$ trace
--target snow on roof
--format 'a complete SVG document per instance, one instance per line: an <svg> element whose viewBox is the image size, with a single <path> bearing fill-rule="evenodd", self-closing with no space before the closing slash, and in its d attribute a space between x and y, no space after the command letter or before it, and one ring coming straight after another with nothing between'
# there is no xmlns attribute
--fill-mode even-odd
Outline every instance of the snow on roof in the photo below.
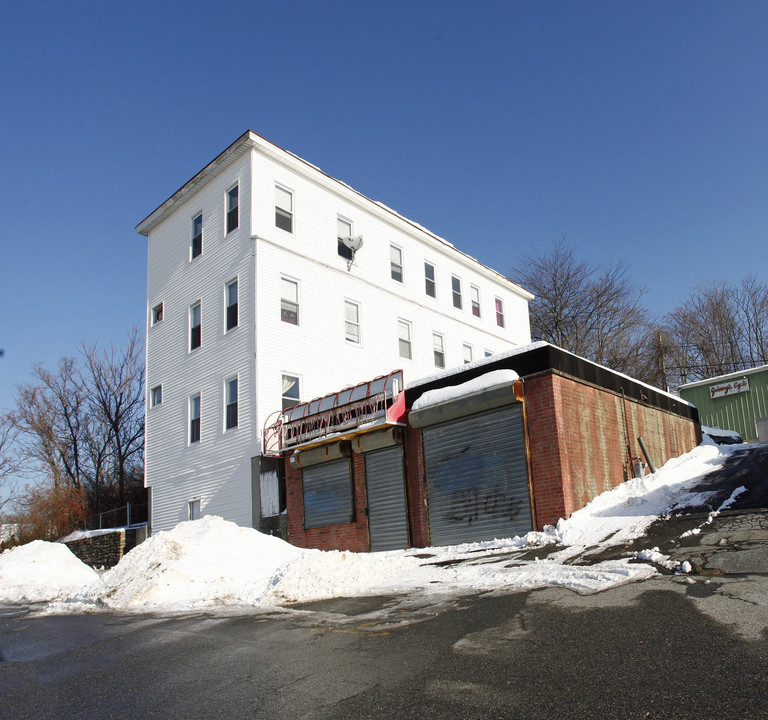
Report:
<svg viewBox="0 0 768 720"><path fill-rule="evenodd" d="M458 385L450 386L428 391L422 395L413 403L412 410L416 411L422 408L447 402L459 398L475 394L493 387L510 384L520 377L514 370L504 369L490 372Z"/></svg>
<svg viewBox="0 0 768 720"><path fill-rule="evenodd" d="M768 365L762 365L760 366L740 371L718 376L712 377L706 379L685 384L678 387L679 390L707 385L745 376L764 372L768 371Z"/></svg>

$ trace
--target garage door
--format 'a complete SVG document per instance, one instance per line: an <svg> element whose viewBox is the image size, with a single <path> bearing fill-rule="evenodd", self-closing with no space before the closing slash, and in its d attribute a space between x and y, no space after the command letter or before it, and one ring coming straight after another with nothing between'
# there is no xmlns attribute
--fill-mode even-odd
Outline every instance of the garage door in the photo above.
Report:
<svg viewBox="0 0 768 720"><path fill-rule="evenodd" d="M366 453L365 460L370 542L370 551L401 549L409 546L402 452L401 447L397 446Z"/></svg>
<svg viewBox="0 0 768 720"><path fill-rule="evenodd" d="M345 458L308 467L303 469L304 527L309 528L348 523L352 520L353 511L352 490L349 459Z"/></svg>
<svg viewBox="0 0 768 720"><path fill-rule="evenodd" d="M493 411L470 416L422 429L431 545L446 545L487 540L524 534L532 529L530 501L521 406L517 403Z"/></svg>

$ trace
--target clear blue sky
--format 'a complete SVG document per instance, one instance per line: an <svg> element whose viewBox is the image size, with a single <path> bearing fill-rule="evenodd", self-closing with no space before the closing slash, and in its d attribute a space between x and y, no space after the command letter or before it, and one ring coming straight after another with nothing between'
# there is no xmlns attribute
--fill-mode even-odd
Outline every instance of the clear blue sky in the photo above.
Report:
<svg viewBox="0 0 768 720"><path fill-rule="evenodd" d="M119 343L133 324L145 324L145 239L134 232L135 225L248 128L425 226L497 270L508 273L526 251L549 248L563 234L590 262L628 261L634 280L647 288L646 305L658 314L672 310L697 283L739 279L752 272L765 279L768 215L768 2L572 2L285 2L100 2L5 3L0 21L0 215L0 349L0 409L11 405L14 385L27 380L34 362L52 366L61 356L76 353L82 340Z"/></svg>

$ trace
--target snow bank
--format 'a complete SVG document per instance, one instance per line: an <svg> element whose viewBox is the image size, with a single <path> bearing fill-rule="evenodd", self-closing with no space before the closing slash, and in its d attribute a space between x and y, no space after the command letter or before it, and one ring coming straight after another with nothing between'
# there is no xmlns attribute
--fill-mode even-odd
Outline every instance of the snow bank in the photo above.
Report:
<svg viewBox="0 0 768 720"><path fill-rule="evenodd" d="M0 554L0 602L10 602L17 603L50 601L68 596L98 582L98 575L94 570L83 563L64 545L36 540L27 544L9 549Z"/></svg>
<svg viewBox="0 0 768 720"><path fill-rule="evenodd" d="M556 542L569 547L569 554L576 554L591 546L620 544L641 537L654 520L695 500L695 496L688 494L687 489L704 475L721 467L731 454L730 448L719 446L706 437L701 445L689 452L671 460L653 474L627 481L593 499L589 504L572 514L568 520L560 520L554 532Z"/></svg>

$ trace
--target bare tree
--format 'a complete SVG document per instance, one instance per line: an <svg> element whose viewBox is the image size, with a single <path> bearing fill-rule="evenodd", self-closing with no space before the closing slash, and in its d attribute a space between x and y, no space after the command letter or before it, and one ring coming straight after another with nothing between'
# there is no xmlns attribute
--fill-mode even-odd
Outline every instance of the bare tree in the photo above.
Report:
<svg viewBox="0 0 768 720"><path fill-rule="evenodd" d="M665 331L670 340L668 348L668 366L678 384L725 374L768 363L768 285L759 281L753 276L748 276L737 286L722 282L699 286L689 293L683 302L665 317Z"/></svg>
<svg viewBox="0 0 768 720"><path fill-rule="evenodd" d="M121 505L126 499L126 484L136 466L141 465L144 445L144 362L143 345L136 327L129 333L126 345L120 348L111 347L109 351L99 349L94 345L84 345L82 351L88 371L90 390L89 402L96 425L102 428L109 442L113 472L118 485L118 500Z"/></svg>
<svg viewBox="0 0 768 720"><path fill-rule="evenodd" d="M531 333L534 339L546 341L586 358L644 380L652 364L653 344L649 342L650 323L648 313L640 303L644 291L631 281L627 264L614 263L602 268L577 259L575 251L562 237L548 254L525 256L513 279L537 296L530 304Z"/></svg>
<svg viewBox="0 0 768 720"><path fill-rule="evenodd" d="M13 415L9 413L0 414L0 511L13 496L9 484L12 477L18 473L19 467L14 446L17 430Z"/></svg>

